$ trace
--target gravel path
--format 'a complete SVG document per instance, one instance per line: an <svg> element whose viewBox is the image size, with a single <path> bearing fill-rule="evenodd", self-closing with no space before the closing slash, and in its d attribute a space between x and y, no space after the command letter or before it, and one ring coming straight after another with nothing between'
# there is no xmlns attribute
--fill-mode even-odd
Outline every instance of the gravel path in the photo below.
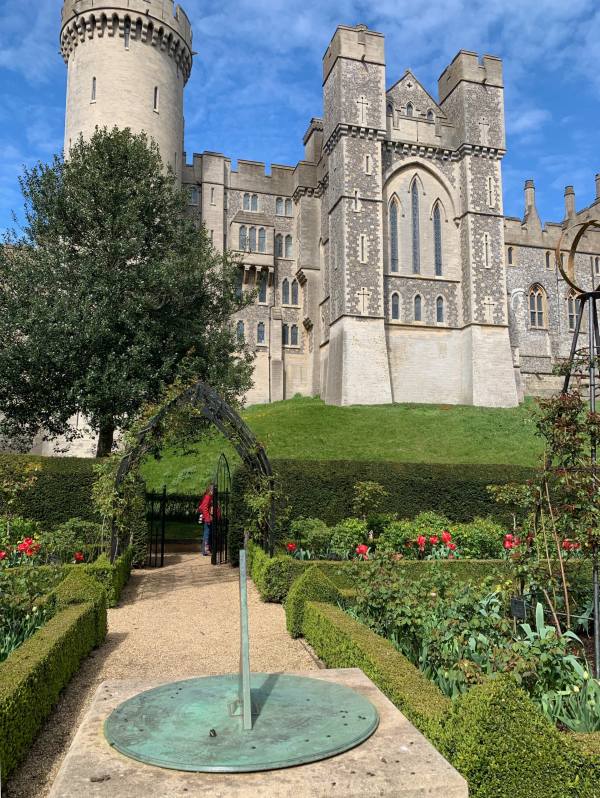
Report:
<svg viewBox="0 0 600 798"><path fill-rule="evenodd" d="M239 618L238 571L227 566L211 567L209 558L189 554L167 554L164 569L134 571L118 608L109 611L109 633L105 644L86 660L65 691L21 767L14 775L2 798L45 798L68 747L98 685L107 678L174 679L236 671L239 666ZM279 605L261 603L253 582L248 582L251 648L251 666L254 671L314 670L319 666L302 642L291 639L287 633L283 608Z"/></svg>

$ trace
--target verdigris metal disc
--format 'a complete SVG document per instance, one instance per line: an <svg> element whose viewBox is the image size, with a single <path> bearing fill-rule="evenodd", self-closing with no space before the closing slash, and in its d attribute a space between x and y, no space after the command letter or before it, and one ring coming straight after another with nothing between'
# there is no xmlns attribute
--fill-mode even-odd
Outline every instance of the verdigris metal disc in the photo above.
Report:
<svg viewBox="0 0 600 798"><path fill-rule="evenodd" d="M115 709L105 722L105 735L110 745L125 755L141 762L175 770L197 772L247 772L273 770L318 761L354 748L371 736L378 726L379 716L371 702L358 693L344 686L318 679L286 675L253 673L251 677L253 716L253 730L243 731L240 715L231 715L230 708L238 693L239 676L235 674L191 679L161 686L134 696Z"/></svg>

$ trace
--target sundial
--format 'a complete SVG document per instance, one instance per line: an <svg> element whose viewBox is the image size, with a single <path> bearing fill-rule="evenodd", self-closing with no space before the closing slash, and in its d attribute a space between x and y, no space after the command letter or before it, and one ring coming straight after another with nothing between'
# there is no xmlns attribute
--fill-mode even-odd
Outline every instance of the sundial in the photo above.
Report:
<svg viewBox="0 0 600 798"><path fill-rule="evenodd" d="M250 672L246 552L242 549L240 556L240 673L189 679L166 684L138 694L117 707L105 722L104 733L110 745L126 756L144 763L181 771L231 773L274 770L318 761L347 751L361 744L373 734L379 723L378 712L368 699L345 686L318 679L282 674L254 673Z"/></svg>

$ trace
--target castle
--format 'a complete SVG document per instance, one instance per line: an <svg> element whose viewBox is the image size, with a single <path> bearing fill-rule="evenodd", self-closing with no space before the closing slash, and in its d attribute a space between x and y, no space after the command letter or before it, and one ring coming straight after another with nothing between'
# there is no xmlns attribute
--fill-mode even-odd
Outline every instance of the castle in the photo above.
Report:
<svg viewBox="0 0 600 798"><path fill-rule="evenodd" d="M163 157L189 192L189 211L205 224L215 248L240 254L240 290L257 290L257 301L233 319L238 335L256 351L254 385L247 397L248 403L276 401L299 394L320 395L326 402L340 405L406 402L515 406L525 395L554 390L553 363L568 353L577 311L575 300L555 268L554 250L565 226L600 214L600 175L596 175L596 199L590 207L576 212L573 188L565 190L565 219L542 226L536 207L533 181L526 181L524 219L504 216L501 162L506 151L502 61L461 50L440 76L436 100L409 70L390 86L386 73L383 35L362 25L338 27L323 58L323 116L311 119L304 137L304 159L294 166L273 165L268 174L263 163L239 160L235 171L227 155L207 151L188 160L184 151L183 93L193 64L192 29L185 12L171 0L66 0L62 13L61 50L68 69L65 150L80 133L88 137L96 126L120 126L145 131L158 142ZM600 232L585 236L575 265L581 286L600 280Z"/></svg>

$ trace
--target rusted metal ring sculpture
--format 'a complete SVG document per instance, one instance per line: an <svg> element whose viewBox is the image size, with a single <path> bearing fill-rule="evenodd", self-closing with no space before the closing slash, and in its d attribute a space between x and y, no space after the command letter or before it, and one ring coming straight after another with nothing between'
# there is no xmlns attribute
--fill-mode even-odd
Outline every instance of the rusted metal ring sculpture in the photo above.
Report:
<svg viewBox="0 0 600 798"><path fill-rule="evenodd" d="M568 226L562 233L555 251L555 257L557 266L565 282L578 294L584 294L588 292L576 284L575 279L575 258L578 246L585 233L591 228L596 228L600 230L600 220L596 219L591 219L587 221ZM578 230L574 238L569 253L566 268L565 268L561 254L562 245L565 238L569 236L574 230ZM600 290L600 286L596 290Z"/></svg>

